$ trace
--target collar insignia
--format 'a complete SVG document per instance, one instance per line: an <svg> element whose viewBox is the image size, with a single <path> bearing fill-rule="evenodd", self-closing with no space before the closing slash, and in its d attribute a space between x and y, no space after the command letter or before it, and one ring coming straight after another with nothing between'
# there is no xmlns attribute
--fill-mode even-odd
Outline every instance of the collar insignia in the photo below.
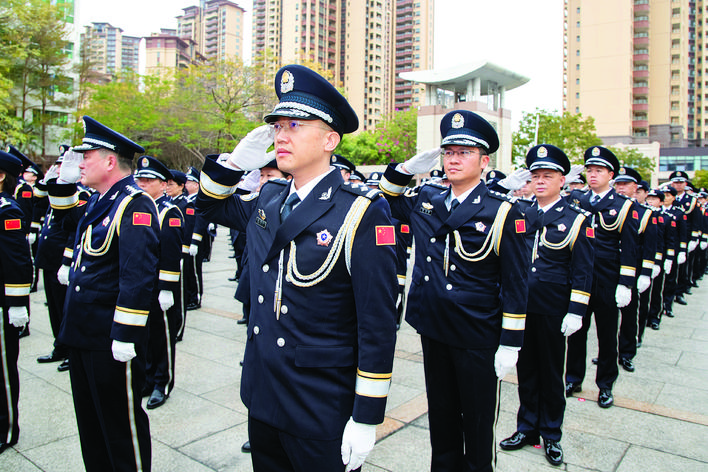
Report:
<svg viewBox="0 0 708 472"><path fill-rule="evenodd" d="M320 197L318 198L321 200L329 200L331 196L332 187L329 187L327 191L322 193Z"/></svg>

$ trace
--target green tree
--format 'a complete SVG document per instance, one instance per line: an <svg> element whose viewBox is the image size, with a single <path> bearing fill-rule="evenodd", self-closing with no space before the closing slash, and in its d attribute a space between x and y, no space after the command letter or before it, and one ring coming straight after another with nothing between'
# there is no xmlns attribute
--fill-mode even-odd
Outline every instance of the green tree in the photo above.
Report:
<svg viewBox="0 0 708 472"><path fill-rule="evenodd" d="M560 114L537 108L533 113L524 112L518 130L512 134L513 148L512 154L514 162L518 165L523 165L526 153L533 145L543 143L555 145L565 152L572 163L583 163L583 152L591 146L603 144L597 136L593 118L567 112ZM536 132L538 119L538 132Z"/></svg>
<svg viewBox="0 0 708 472"><path fill-rule="evenodd" d="M692 179L692 183L697 189L704 188L708 188L708 170L696 170L694 178Z"/></svg>
<svg viewBox="0 0 708 472"><path fill-rule="evenodd" d="M628 147L624 148L620 148L610 146L606 147L611 150L618 159L621 165L630 167L639 172L643 180L651 183L651 179L655 164L654 159L647 157L636 149Z"/></svg>
<svg viewBox="0 0 708 472"><path fill-rule="evenodd" d="M402 162L416 153L417 130L417 110L397 111L387 119L377 125L374 130L365 131L354 136L346 135L337 151L356 164L386 164L390 162Z"/></svg>

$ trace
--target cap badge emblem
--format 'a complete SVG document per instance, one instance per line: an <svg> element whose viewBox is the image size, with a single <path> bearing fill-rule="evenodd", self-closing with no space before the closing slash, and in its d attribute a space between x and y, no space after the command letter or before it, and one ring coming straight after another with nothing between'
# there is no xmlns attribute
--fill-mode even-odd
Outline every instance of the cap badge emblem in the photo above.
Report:
<svg viewBox="0 0 708 472"><path fill-rule="evenodd" d="M321 246L328 246L330 243L332 239L332 235L328 230L324 229L316 235L317 239L317 244Z"/></svg>
<svg viewBox="0 0 708 472"><path fill-rule="evenodd" d="M600 149L598 147L594 147L591 153L592 155L592 156L596 157L600 155Z"/></svg>
<svg viewBox="0 0 708 472"><path fill-rule="evenodd" d="M281 82L280 86L282 94L287 93L294 89L294 76L290 72L286 70L281 76Z"/></svg>
<svg viewBox="0 0 708 472"><path fill-rule="evenodd" d="M621 167L619 171L620 176L621 175L625 175L626 173L626 169L623 167Z"/></svg>
<svg viewBox="0 0 708 472"><path fill-rule="evenodd" d="M148 167L149 163L148 159L145 157L144 156L141 160L141 167L144 167L142 168Z"/></svg>
<svg viewBox="0 0 708 472"><path fill-rule="evenodd" d="M451 127L455 129L459 129L463 127L464 125L464 120L463 116L459 113L457 113L452 117L451 122Z"/></svg>
<svg viewBox="0 0 708 472"><path fill-rule="evenodd" d="M548 156L548 153L546 148L542 146L537 150L537 157L542 158L544 158Z"/></svg>

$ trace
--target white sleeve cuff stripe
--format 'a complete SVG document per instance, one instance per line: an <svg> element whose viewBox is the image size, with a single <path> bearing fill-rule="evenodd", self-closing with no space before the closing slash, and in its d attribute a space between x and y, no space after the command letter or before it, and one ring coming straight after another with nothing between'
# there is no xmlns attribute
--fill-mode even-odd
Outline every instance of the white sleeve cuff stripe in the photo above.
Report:
<svg viewBox="0 0 708 472"><path fill-rule="evenodd" d="M114 315L114 322L127 325L138 326L146 326L148 318L147 314L130 313L116 309Z"/></svg>
<svg viewBox="0 0 708 472"><path fill-rule="evenodd" d="M360 396L380 398L385 398L388 394L390 386L391 380L390 378L384 379L369 379L357 376L356 382L355 393Z"/></svg>

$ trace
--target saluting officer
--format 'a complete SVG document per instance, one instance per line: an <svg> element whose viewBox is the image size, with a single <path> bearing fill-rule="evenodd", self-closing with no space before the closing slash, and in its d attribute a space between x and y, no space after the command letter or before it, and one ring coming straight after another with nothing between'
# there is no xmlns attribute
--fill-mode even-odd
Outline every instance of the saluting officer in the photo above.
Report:
<svg viewBox="0 0 708 472"><path fill-rule="evenodd" d="M439 162L440 148L425 151L399 165L390 164L380 184L391 206L393 217L409 225L415 240L415 259L405 318L421 336L424 358L433 471L472 470L491 471L495 460L494 426L498 410L499 381L515 365L523 339L527 297L528 252L524 239L526 224L520 209L510 197L489 190L480 178L489 161L489 155L499 148L497 132L486 120L469 110L447 112L440 125L444 169L451 187L430 184L405 192L412 175L426 173Z"/></svg>
<svg viewBox="0 0 708 472"><path fill-rule="evenodd" d="M165 403L174 386L175 378L175 347L177 334L182 322L180 279L181 275L181 254L183 237L183 216L178 207L171 203L165 193L168 181L172 176L168 168L154 157L144 155L138 159L138 167L134 177L138 186L156 201L160 231L159 235L160 247L158 280L149 315L149 336L147 357L146 384L142 394L150 395L146 407L151 410Z"/></svg>
<svg viewBox="0 0 708 472"><path fill-rule="evenodd" d="M563 463L563 452L560 444L565 406L564 379L566 339L581 327L586 313L592 286L593 246L594 234L590 222L590 214L561 198L561 190L565 184L565 176L570 170L570 162L563 151L553 145L541 144L530 149L526 156L526 164L531 173L531 183L537 201L526 210L527 230L532 240L531 266L528 276L528 304L523 346L520 351L517 367L520 407L517 416L517 431L499 444L503 450L515 450L527 445L539 444L539 434L543 439L546 458L553 466Z"/></svg>
<svg viewBox="0 0 708 472"><path fill-rule="evenodd" d="M74 243L65 307L65 314L58 340L70 348L70 377L84 463L87 471L149 471L151 467L151 448L148 418L141 405L141 394L145 379L145 358L147 339L147 321L158 271L159 225L155 204L149 196L135 185L131 170L133 155L145 149L88 116L83 116L85 134L82 145L75 147L71 157L65 156L57 183L49 185L50 202L58 217L67 218L67 213L81 213ZM96 190L86 205L79 207L76 180Z"/></svg>
<svg viewBox="0 0 708 472"><path fill-rule="evenodd" d="M26 239L27 229L24 225L24 215L19 205L13 198L17 178L23 169L21 160L10 154L0 151L0 335L0 372L2 383L0 390L0 443L0 453L17 443L19 436L18 410L19 388L19 377L17 365L19 350L19 334L29 321L28 312L30 288L32 281L32 264L30 252Z"/></svg>
<svg viewBox="0 0 708 472"><path fill-rule="evenodd" d="M589 191L585 193L575 190L566 198L572 203L591 213L595 236L593 274L593 287L591 293L588 315L584 317L582 328L569 338L566 375L566 396L570 397L575 392L580 391L586 368L587 337L592 313L595 315L599 350L596 383L599 389L598 406L609 408L613 403L612 387L618 375L618 357L617 346L619 309L630 303L636 279L636 261L638 226L638 214L632 213L633 201L616 193L610 186L610 181L619 172L619 163L612 151L600 146L595 146L586 150L584 155Z"/></svg>
<svg viewBox="0 0 708 472"><path fill-rule="evenodd" d="M356 131L359 123L355 113L342 95L325 79L304 66L290 65L280 68L274 80L280 102L264 120L273 127L259 127L243 139L223 166L211 159L205 160L197 206L209 220L247 232L247 241L252 301L241 385L241 397L249 411L249 434L254 470L337 471L358 469L375 443L376 425L382 422L391 377L395 338L395 303L396 299L395 240L389 208L379 191L345 183L339 170L330 166L331 157L343 134ZM263 184L259 194L232 196L244 171L260 168L270 159L265 152L273 143L273 130L278 168L294 176L290 183L276 180Z"/></svg>

